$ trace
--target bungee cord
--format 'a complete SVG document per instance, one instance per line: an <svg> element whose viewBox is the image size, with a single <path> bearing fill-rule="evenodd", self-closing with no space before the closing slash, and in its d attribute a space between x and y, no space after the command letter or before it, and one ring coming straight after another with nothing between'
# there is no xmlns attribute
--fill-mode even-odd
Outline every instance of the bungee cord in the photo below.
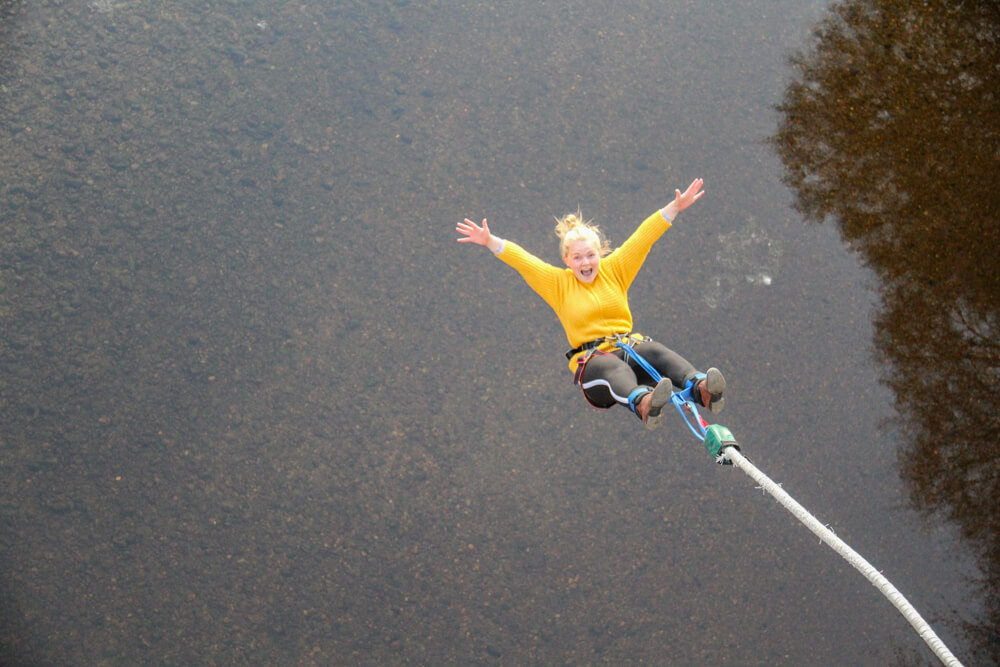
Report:
<svg viewBox="0 0 1000 667"><path fill-rule="evenodd" d="M894 585L865 559L817 519L783 489L743 456L735 444L726 444L720 454L752 478L795 517L856 569L889 600L892 605L901 613L940 660L949 667L961 667L962 663L956 658L932 628Z"/></svg>
<svg viewBox="0 0 1000 667"><path fill-rule="evenodd" d="M761 471L741 453L739 446L729 429L720 425L710 425L701 415L692 399L691 393L695 385L692 381L684 390L672 393L671 401L678 410L690 430L704 445L709 454L720 464L737 466L759 484L760 488L774 498L797 519L855 568L873 585L880 591L910 624L943 664L949 667L963 667L961 663L902 593L864 558L807 510L780 486ZM658 383L662 378L657 371L625 342L620 339L614 342L626 355L634 360Z"/></svg>

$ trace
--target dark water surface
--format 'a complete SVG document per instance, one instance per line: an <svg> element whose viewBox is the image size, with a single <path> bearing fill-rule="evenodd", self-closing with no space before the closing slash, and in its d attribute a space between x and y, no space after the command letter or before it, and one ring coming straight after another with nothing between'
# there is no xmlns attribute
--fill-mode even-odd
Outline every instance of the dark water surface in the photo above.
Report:
<svg viewBox="0 0 1000 667"><path fill-rule="evenodd" d="M0 661L4 664L825 664L935 664L921 638L873 587L734 469L715 465L678 419L649 434L624 411L586 408L564 367L564 337L549 309L484 249L455 243L454 222L487 216L494 231L558 262L551 217L579 206L617 242L695 176L705 177L707 194L656 246L630 293L637 328L673 346L699 366L718 365L731 381L725 423L751 459L888 576L967 664L994 664L1000 656L1000 520L995 509L998 374L997 21L992 4L898 3L887 0L722 2L347 2L309 3L42 0L0 3L0 429Z"/></svg>

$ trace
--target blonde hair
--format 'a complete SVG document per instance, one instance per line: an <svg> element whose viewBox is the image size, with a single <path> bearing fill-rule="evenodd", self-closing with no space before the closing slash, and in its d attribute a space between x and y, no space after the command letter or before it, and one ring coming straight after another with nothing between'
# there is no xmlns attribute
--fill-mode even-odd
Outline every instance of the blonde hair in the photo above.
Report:
<svg viewBox="0 0 1000 667"><path fill-rule="evenodd" d="M569 245L575 241L582 240L593 243L602 258L611 252L610 244L598 227L589 221L584 220L579 208L576 213L570 213L556 219L555 233L560 239L560 256L565 257Z"/></svg>

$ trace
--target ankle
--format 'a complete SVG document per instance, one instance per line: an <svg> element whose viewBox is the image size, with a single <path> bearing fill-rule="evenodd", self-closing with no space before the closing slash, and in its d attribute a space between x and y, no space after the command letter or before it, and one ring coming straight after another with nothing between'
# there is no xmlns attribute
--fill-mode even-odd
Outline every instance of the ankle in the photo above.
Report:
<svg viewBox="0 0 1000 667"><path fill-rule="evenodd" d="M648 419L649 414L652 402L652 392L648 391L640 398L636 405L635 414L645 423Z"/></svg>
<svg viewBox="0 0 1000 667"><path fill-rule="evenodd" d="M644 422L646 421L648 415L651 402L650 401L651 390L647 387L640 386L633 390L628 397L628 405L632 412Z"/></svg>

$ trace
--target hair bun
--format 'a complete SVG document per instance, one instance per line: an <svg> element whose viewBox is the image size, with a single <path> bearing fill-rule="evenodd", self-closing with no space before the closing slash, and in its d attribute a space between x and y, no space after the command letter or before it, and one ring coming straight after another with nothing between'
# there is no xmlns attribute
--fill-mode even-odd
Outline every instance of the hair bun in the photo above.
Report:
<svg viewBox="0 0 1000 667"><path fill-rule="evenodd" d="M610 252L610 245L597 226L583 219L582 214L579 210L574 213L569 213L560 218L556 218L555 234L560 238L560 254L565 255L568 244L577 239L586 239L593 242L603 257Z"/></svg>

